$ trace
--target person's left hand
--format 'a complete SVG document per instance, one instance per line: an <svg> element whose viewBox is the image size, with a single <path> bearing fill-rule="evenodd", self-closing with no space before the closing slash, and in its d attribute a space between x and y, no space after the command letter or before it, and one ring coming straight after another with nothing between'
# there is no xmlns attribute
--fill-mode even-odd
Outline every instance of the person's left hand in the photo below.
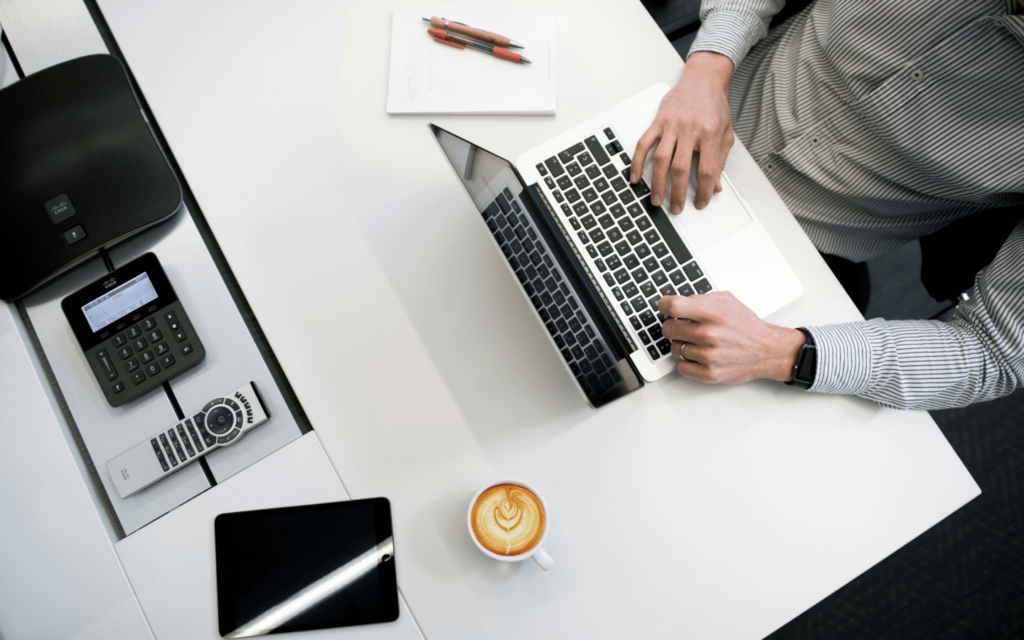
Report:
<svg viewBox="0 0 1024 640"><path fill-rule="evenodd" d="M704 295L662 297L659 302L659 311L670 318L663 323L662 334L671 341L671 355L679 360L682 345L684 358L679 361L678 370L682 375L709 383L728 383L735 384L761 378L790 381L798 352L806 337L801 331L782 327L765 322L728 292L714 292Z"/></svg>

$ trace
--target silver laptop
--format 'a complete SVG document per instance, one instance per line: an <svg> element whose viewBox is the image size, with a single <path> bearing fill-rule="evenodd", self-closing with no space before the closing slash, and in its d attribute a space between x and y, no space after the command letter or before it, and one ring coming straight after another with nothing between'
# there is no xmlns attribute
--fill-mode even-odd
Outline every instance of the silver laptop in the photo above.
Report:
<svg viewBox="0 0 1024 640"><path fill-rule="evenodd" d="M596 408L675 370L676 362L669 353L670 342L662 335L657 303L663 295L690 295L729 290L762 318L801 296L801 284L751 208L738 193L725 173L722 177L722 189L702 211L694 208L695 172L691 177L683 213L675 217L663 207L651 206L649 192L651 161L649 157L641 182L631 186L628 179L632 151L654 117L668 86L661 84L651 88L521 155L514 164L434 125L429 125L567 366L590 404Z"/></svg>

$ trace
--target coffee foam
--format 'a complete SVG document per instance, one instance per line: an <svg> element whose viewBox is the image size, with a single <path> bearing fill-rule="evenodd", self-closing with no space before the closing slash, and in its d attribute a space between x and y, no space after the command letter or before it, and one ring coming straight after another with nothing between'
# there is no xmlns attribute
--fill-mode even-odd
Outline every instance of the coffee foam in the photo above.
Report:
<svg viewBox="0 0 1024 640"><path fill-rule="evenodd" d="M472 531L477 540L487 550L498 555L513 556L528 552L540 542L545 528L545 517L543 505L538 497L531 491L521 486L513 484L499 484L491 487L482 492L472 507L470 519Z"/></svg>

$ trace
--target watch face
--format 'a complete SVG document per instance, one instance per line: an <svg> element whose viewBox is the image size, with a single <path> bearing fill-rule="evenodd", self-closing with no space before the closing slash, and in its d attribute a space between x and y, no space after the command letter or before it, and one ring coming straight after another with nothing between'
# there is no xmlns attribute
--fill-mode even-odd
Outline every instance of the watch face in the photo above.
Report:
<svg viewBox="0 0 1024 640"><path fill-rule="evenodd" d="M814 345L805 343L800 350L795 368L794 376L794 380L810 387L814 382L816 371L816 350Z"/></svg>

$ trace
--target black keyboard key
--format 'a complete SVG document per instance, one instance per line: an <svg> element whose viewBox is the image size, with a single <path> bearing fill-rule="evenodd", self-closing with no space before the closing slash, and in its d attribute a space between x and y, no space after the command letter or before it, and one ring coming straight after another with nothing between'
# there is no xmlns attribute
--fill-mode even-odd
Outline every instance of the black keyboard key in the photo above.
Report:
<svg viewBox="0 0 1024 640"><path fill-rule="evenodd" d="M609 229L607 233L608 238L612 242L617 242L622 239L622 232L618 228L612 227L614 228Z"/></svg>
<svg viewBox="0 0 1024 640"><path fill-rule="evenodd" d="M566 332L568 328L568 325L565 319L559 318L555 323L557 330L562 333Z"/></svg>
<svg viewBox="0 0 1024 640"><path fill-rule="evenodd" d="M604 261L599 258L595 259L595 264L601 272L607 271L608 267L605 265Z"/></svg>
<svg viewBox="0 0 1024 640"><path fill-rule="evenodd" d="M654 315L651 311L645 311L640 314L640 320L644 326L648 326L656 322L656 319Z"/></svg>
<svg viewBox="0 0 1024 640"><path fill-rule="evenodd" d="M571 361L573 358L572 354L568 349L562 348L560 351L564 360L567 362Z"/></svg>
<svg viewBox="0 0 1024 640"><path fill-rule="evenodd" d="M690 262L682 267L682 269L690 281L696 281L704 275L699 266L696 262Z"/></svg>
<svg viewBox="0 0 1024 640"><path fill-rule="evenodd" d="M575 156L584 150L584 146L582 143L578 143L557 154L562 163L567 164L573 161L574 156Z"/></svg>
<svg viewBox="0 0 1024 640"><path fill-rule="evenodd" d="M578 345L572 347L570 351L573 357L577 360L584 360L584 353L582 348Z"/></svg>
<svg viewBox="0 0 1024 640"><path fill-rule="evenodd" d="M650 249L646 244L640 244L635 247L635 251L637 255L640 259L644 259L651 254Z"/></svg>
<svg viewBox="0 0 1024 640"><path fill-rule="evenodd" d="M622 309L624 313L628 315L634 313L634 312L628 301L624 301L620 303Z"/></svg>
<svg viewBox="0 0 1024 640"><path fill-rule="evenodd" d="M636 245L642 241L642 237L639 231L632 231L626 234L626 238L632 245Z"/></svg>
<svg viewBox="0 0 1024 640"><path fill-rule="evenodd" d="M640 289L645 297L649 298L657 293L656 287L652 282L648 281L643 283L640 287Z"/></svg>
<svg viewBox="0 0 1024 640"><path fill-rule="evenodd" d="M573 333L578 334L582 327L580 322L576 318L572 318L568 323L569 328Z"/></svg>
<svg viewBox="0 0 1024 640"><path fill-rule="evenodd" d="M631 272L631 275L634 281L641 283L647 280L648 278L646 271L641 268L639 268Z"/></svg>
<svg viewBox="0 0 1024 640"><path fill-rule="evenodd" d="M586 373L590 373L593 369L593 365L587 360L584 359L580 361L580 368ZM595 388L592 382L591 376L587 376L588 384L590 384L592 389Z"/></svg>
<svg viewBox="0 0 1024 640"><path fill-rule="evenodd" d="M548 176L544 178L545 182L549 189L554 189L556 188L556 184L554 180L553 180L551 176Z"/></svg>
<svg viewBox="0 0 1024 640"><path fill-rule="evenodd" d="M650 229L643 234L646 241L653 246L654 244L658 243L660 239L657 230L654 229Z"/></svg>
<svg viewBox="0 0 1024 640"><path fill-rule="evenodd" d="M620 256L624 256L630 253L631 249L629 244L625 239L616 244L615 245L615 250Z"/></svg>
<svg viewBox="0 0 1024 640"><path fill-rule="evenodd" d="M667 256L669 252L665 245L663 243L659 243L652 248L655 254L659 259Z"/></svg>
<svg viewBox="0 0 1024 640"><path fill-rule="evenodd" d="M566 170L570 176L574 177L582 171L580 167L577 163L574 162L566 166Z"/></svg>
<svg viewBox="0 0 1024 640"><path fill-rule="evenodd" d="M569 218L569 222L571 226L574 230L580 230L581 226L579 220L574 216Z"/></svg>
<svg viewBox="0 0 1024 640"><path fill-rule="evenodd" d="M523 250L523 246L518 240L513 238L510 243L510 246L514 254L520 254Z"/></svg>
<svg viewBox="0 0 1024 640"><path fill-rule="evenodd" d="M491 202L485 209L482 213L482 217L486 220L490 220L493 216L499 213L499 209L495 202Z"/></svg>
<svg viewBox="0 0 1024 640"><path fill-rule="evenodd" d="M617 301L622 301L625 297L621 289L617 287L613 287L612 292Z"/></svg>
<svg viewBox="0 0 1024 640"><path fill-rule="evenodd" d="M625 233L627 233L633 229L634 225L633 221L630 218L626 217L619 220L619 226L621 230Z"/></svg>
<svg viewBox="0 0 1024 640"><path fill-rule="evenodd" d="M650 336L652 340L656 342L662 338L662 329L661 325L656 324L646 330Z"/></svg>
<svg viewBox="0 0 1024 640"><path fill-rule="evenodd" d="M594 227L597 223L596 219L590 215L582 217L580 221L585 229L589 230Z"/></svg>
<svg viewBox="0 0 1024 640"><path fill-rule="evenodd" d="M563 316L568 317L572 316L572 309L569 304L564 304L559 310Z"/></svg>
<svg viewBox="0 0 1024 640"><path fill-rule="evenodd" d="M698 294L705 294L711 291L712 287L706 279L702 279L694 283L694 288Z"/></svg>
<svg viewBox="0 0 1024 640"><path fill-rule="evenodd" d="M643 207L638 204L634 203L627 208L632 217L636 218L641 215L644 211Z"/></svg>
<svg viewBox="0 0 1024 640"><path fill-rule="evenodd" d="M653 312L658 313L659 309L659 303L661 296L657 295L658 296L653 297L648 300L648 304L649 304Z"/></svg>
<svg viewBox="0 0 1024 640"><path fill-rule="evenodd" d="M549 255L543 255L544 264L550 268L554 267L553 261ZM538 245L539 251L543 254L545 250L542 245Z"/></svg>
<svg viewBox="0 0 1024 640"><path fill-rule="evenodd" d="M639 319L635 316L629 316L629 320L634 329L639 332L643 329L643 326Z"/></svg>
<svg viewBox="0 0 1024 640"><path fill-rule="evenodd" d="M591 209L595 215L600 215L605 213L606 209L605 205L602 201L598 200L591 204Z"/></svg>
<svg viewBox="0 0 1024 640"><path fill-rule="evenodd" d="M627 166L627 170L628 169L630 164L631 164L631 160L628 154L624 152L622 152L619 157L622 163Z"/></svg>
<svg viewBox="0 0 1024 640"><path fill-rule="evenodd" d="M669 274L670 279L676 286L680 286L687 282L685 275L681 271L677 270Z"/></svg>
<svg viewBox="0 0 1024 640"><path fill-rule="evenodd" d="M659 268L659 265L657 261L654 257L649 257L642 262L644 266L648 272L653 272Z"/></svg>
<svg viewBox="0 0 1024 640"><path fill-rule="evenodd" d="M677 265L673 257L671 255L664 257L661 261L661 265L666 271L670 271L674 269Z"/></svg>
<svg viewBox="0 0 1024 640"><path fill-rule="evenodd" d="M636 284L632 282L627 282L623 287L623 291L626 297L632 298L640 294Z"/></svg>
<svg viewBox="0 0 1024 640"><path fill-rule="evenodd" d="M595 136L590 136L584 140L585 145L599 165L604 165L610 162L609 158Z"/></svg>
<svg viewBox="0 0 1024 640"><path fill-rule="evenodd" d="M548 173L547 169L543 163L539 163L535 166L537 170L541 176L546 176L549 174Z"/></svg>
<svg viewBox="0 0 1024 640"><path fill-rule="evenodd" d="M619 194L619 199L625 204L629 204L635 201L636 198L630 190L626 190Z"/></svg>
<svg viewBox="0 0 1024 640"><path fill-rule="evenodd" d="M591 188L587 188L589 189L584 190L582 194L585 200L589 203L594 201L598 197L596 192Z"/></svg>
<svg viewBox="0 0 1024 640"><path fill-rule="evenodd" d="M694 291L689 284L685 284L679 288L679 295L688 296L694 295Z"/></svg>
<svg viewBox="0 0 1024 640"><path fill-rule="evenodd" d="M647 347L647 350L652 360L658 360L661 356L656 347L652 345Z"/></svg>
<svg viewBox="0 0 1024 640"><path fill-rule="evenodd" d="M514 199L513 195L508 187L507 186L503 189L502 193L510 202Z"/></svg>
<svg viewBox="0 0 1024 640"><path fill-rule="evenodd" d="M662 355L668 355L670 348L670 341L667 339L663 339L657 343L658 350L660 351Z"/></svg>
<svg viewBox="0 0 1024 640"><path fill-rule="evenodd" d="M574 362L573 362L569 365L571 370L576 377L581 377L582 373L578 365Z"/></svg>
<svg viewBox="0 0 1024 640"><path fill-rule="evenodd" d="M621 269L616 271L614 275L615 280L621 285L626 283L630 281L630 277L629 272L625 269Z"/></svg>
<svg viewBox="0 0 1024 640"><path fill-rule="evenodd" d="M588 244L586 248L591 258L597 258L598 254L597 255L597 250L592 244ZM584 235L582 231L580 236L586 238L585 233ZM585 240L589 242L589 239Z"/></svg>
<svg viewBox="0 0 1024 640"><path fill-rule="evenodd" d="M530 297L531 302L536 309L540 312L543 308L540 300L535 294Z"/></svg>
<svg viewBox="0 0 1024 640"><path fill-rule="evenodd" d="M625 214L625 208L620 204L615 204L610 207L610 211L614 217L618 219Z"/></svg>
<svg viewBox="0 0 1024 640"><path fill-rule="evenodd" d="M572 181L580 190L586 189L591 184L585 175L579 175Z"/></svg>
<svg viewBox="0 0 1024 640"><path fill-rule="evenodd" d="M622 265L620 258L616 255L612 255L607 258L607 263L610 269L616 270Z"/></svg>
<svg viewBox="0 0 1024 640"><path fill-rule="evenodd" d="M511 211L511 207L506 198L501 192L497 196L495 201L497 202L500 208L503 213L507 214Z"/></svg>
<svg viewBox="0 0 1024 640"><path fill-rule="evenodd" d="M615 139L615 135L610 127L604 129L604 132L606 136L609 140Z"/></svg>
<svg viewBox="0 0 1024 640"><path fill-rule="evenodd" d="M627 182L620 177L616 177L611 180L611 185L614 190L618 192L623 190L626 188Z"/></svg>
<svg viewBox="0 0 1024 640"><path fill-rule="evenodd" d="M635 196L639 197L643 197L650 193L650 189L646 184L644 180L641 179L638 183L629 185Z"/></svg>
<svg viewBox="0 0 1024 640"><path fill-rule="evenodd" d="M677 295L676 291L671 284L666 284L661 286L659 290L663 296Z"/></svg>
<svg viewBox="0 0 1024 640"><path fill-rule="evenodd" d="M556 201L560 203L563 202L564 198L563 194L560 191L556 190L554 192L553 190L553 195Z"/></svg>
<svg viewBox="0 0 1024 640"><path fill-rule="evenodd" d="M647 306L646 300L642 296L638 296L630 300L630 304L637 313L643 312Z"/></svg>
<svg viewBox="0 0 1024 640"><path fill-rule="evenodd" d="M545 285L548 291L557 294L557 284L553 278L549 278L545 281Z"/></svg>
<svg viewBox="0 0 1024 640"><path fill-rule="evenodd" d="M541 301L545 307L549 307L554 302L550 295L547 291L542 291L540 295Z"/></svg>
<svg viewBox="0 0 1024 640"><path fill-rule="evenodd" d="M596 350L593 345L588 345L584 350L585 355L589 360L594 361L597 359L597 354ZM595 362L595 367L599 364L603 369L603 363Z"/></svg>
<svg viewBox="0 0 1024 640"><path fill-rule="evenodd" d="M615 282L611 274L607 273L606 272L603 276L606 283L609 287L614 286Z"/></svg>
<svg viewBox="0 0 1024 640"><path fill-rule="evenodd" d="M603 177L594 181L593 185L596 190L602 192L608 189L608 183Z"/></svg>
<svg viewBox="0 0 1024 640"><path fill-rule="evenodd" d="M571 346L576 344L576 338L574 334L569 333L564 336L564 338L567 344Z"/></svg>
<svg viewBox="0 0 1024 640"><path fill-rule="evenodd" d="M576 215L583 216L587 214L588 210L587 205L581 201L576 203L572 205L572 210Z"/></svg>
<svg viewBox="0 0 1024 640"><path fill-rule="evenodd" d="M607 150L609 155L615 155L621 152L623 148L622 147L618 140L613 140L613 141L605 145L605 149Z"/></svg>
<svg viewBox="0 0 1024 640"><path fill-rule="evenodd" d="M569 305L572 309L576 309L578 308L578 304L576 300L571 296L568 296L568 301Z"/></svg>
<svg viewBox="0 0 1024 640"><path fill-rule="evenodd" d="M663 271L659 270L652 275L652 279L656 286L661 286L667 284L668 280L666 275Z"/></svg>
<svg viewBox="0 0 1024 640"><path fill-rule="evenodd" d="M596 164L591 164L586 167L585 171L589 178L593 179L598 178L601 174L601 170Z"/></svg>
<svg viewBox="0 0 1024 640"><path fill-rule="evenodd" d="M573 183L570 177L564 175L559 177L557 181L557 186L561 189L565 190L571 188Z"/></svg>
<svg viewBox="0 0 1024 640"><path fill-rule="evenodd" d="M602 256L606 257L613 253L613 248L609 242L604 242L598 245L597 249L601 254Z"/></svg>
<svg viewBox="0 0 1024 640"><path fill-rule="evenodd" d="M603 231L599 228L595 228L590 231L589 235L591 239L594 243L599 243L605 239L605 235Z"/></svg>
<svg viewBox="0 0 1024 640"><path fill-rule="evenodd" d="M624 263L629 270L633 270L637 268L640 264L639 260L636 256L632 254L624 257Z"/></svg>
<svg viewBox="0 0 1024 640"><path fill-rule="evenodd" d="M588 152L584 152L578 156L578 160L581 165L585 167L593 163L593 159Z"/></svg>
<svg viewBox="0 0 1024 640"><path fill-rule="evenodd" d="M566 200L571 204L577 201L580 197L578 191L571 189L565 192L565 196ZM559 196L559 192L555 191L556 199L557 200L561 201L558 196Z"/></svg>
<svg viewBox="0 0 1024 640"><path fill-rule="evenodd" d="M597 221L601 226L602 228L606 230L614 224L614 221L611 216L607 214L597 219Z"/></svg>

